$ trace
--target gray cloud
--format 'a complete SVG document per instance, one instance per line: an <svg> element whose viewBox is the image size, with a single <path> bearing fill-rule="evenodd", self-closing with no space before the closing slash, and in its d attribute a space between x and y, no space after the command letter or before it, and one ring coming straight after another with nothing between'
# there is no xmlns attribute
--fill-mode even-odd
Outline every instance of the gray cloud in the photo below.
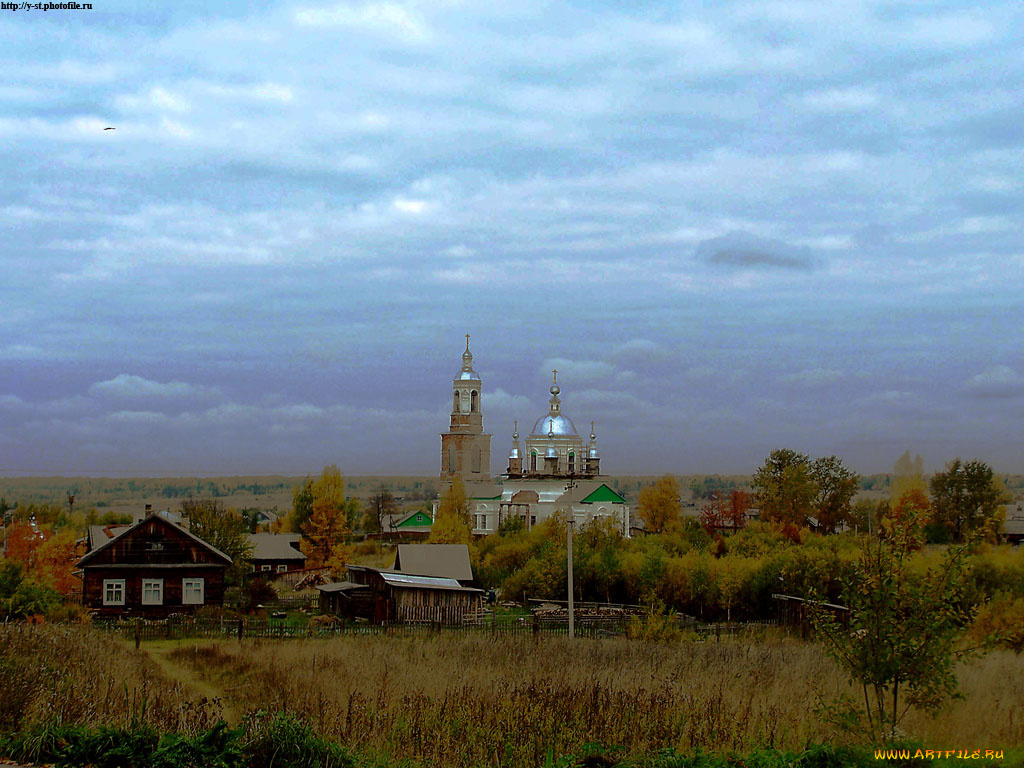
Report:
<svg viewBox="0 0 1024 768"><path fill-rule="evenodd" d="M1024 396L1024 377L1008 366L1004 365L996 365L970 378L964 388L967 393L973 397L989 399L994 398L1000 399L1013 398Z"/></svg>
<svg viewBox="0 0 1024 768"><path fill-rule="evenodd" d="M758 237L744 232L732 232L725 235L707 240L698 244L695 252L698 257L709 264L717 266L750 269L777 269L803 271L809 271L817 266L818 262L811 249L791 245L779 240Z"/></svg>

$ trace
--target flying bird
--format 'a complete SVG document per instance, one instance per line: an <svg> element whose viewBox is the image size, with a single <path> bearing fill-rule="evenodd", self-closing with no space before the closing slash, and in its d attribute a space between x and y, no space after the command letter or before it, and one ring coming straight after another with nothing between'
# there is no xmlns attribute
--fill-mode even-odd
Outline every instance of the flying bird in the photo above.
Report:
<svg viewBox="0 0 1024 768"><path fill-rule="evenodd" d="M116 130L116 128L114 127L106 127L102 130L107 131Z"/></svg>

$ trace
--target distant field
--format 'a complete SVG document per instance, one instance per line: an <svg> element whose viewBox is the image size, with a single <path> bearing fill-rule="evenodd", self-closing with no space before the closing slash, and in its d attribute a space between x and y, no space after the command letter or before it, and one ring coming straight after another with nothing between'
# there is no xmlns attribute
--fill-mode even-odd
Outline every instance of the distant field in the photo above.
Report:
<svg viewBox="0 0 1024 768"><path fill-rule="evenodd" d="M151 503L155 509L175 508L181 500L189 498L220 498L226 506L240 508L291 509L293 489L306 478L300 476L265 475L259 476L133 478L61 477L0 477L0 496L9 502L66 504L68 493L74 493L76 509L93 507L115 511L133 511ZM346 494L366 500L383 486L410 506L435 498L442 487L437 476L345 476ZM747 488L751 479L748 475L677 475L683 494L683 502L700 505L691 490L715 486L727 488ZM634 504L641 489L657 480L654 475L620 475L601 478ZM888 493L888 475L873 475L862 480L861 497L883 499ZM1024 486L1024 475L1001 476L1007 488L1019 497Z"/></svg>

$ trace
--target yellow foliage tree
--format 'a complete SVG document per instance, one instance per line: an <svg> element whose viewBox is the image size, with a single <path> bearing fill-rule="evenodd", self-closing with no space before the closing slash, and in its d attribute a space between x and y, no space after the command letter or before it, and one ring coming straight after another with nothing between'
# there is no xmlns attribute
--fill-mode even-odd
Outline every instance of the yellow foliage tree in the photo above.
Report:
<svg viewBox="0 0 1024 768"><path fill-rule="evenodd" d="M452 481L451 486L442 497L435 520L433 522L429 539L430 543L470 543L471 539L470 511L465 486L461 479L455 477Z"/></svg>
<svg viewBox="0 0 1024 768"><path fill-rule="evenodd" d="M644 522L646 531L650 533L661 533L678 529L681 525L681 498L680 489L677 479L671 475L665 475L657 480L654 485L643 488L640 492L638 500L638 514Z"/></svg>
<svg viewBox="0 0 1024 768"><path fill-rule="evenodd" d="M320 567L330 564L333 570L338 556L345 557L344 550L335 551L339 545L345 545L350 532L348 524L348 508L344 493L344 482L337 466L332 465L324 468L322 474L312 485L312 511L308 521L301 527L304 536L300 546L307 559L307 567Z"/></svg>

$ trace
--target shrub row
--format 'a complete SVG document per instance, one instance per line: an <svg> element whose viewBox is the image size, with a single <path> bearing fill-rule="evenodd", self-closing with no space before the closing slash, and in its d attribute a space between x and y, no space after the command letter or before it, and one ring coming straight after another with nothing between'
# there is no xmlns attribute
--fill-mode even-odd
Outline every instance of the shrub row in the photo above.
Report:
<svg viewBox="0 0 1024 768"><path fill-rule="evenodd" d="M0 754L9 759L33 763L51 763L62 768L271 768L350 768L356 764L347 750L314 734L308 725L291 715L284 713L269 716L261 712L250 716L242 726L230 730L223 721L192 736L174 733L161 735L151 725L136 721L123 728L103 726L94 728L50 722L21 732L0 737Z"/></svg>

